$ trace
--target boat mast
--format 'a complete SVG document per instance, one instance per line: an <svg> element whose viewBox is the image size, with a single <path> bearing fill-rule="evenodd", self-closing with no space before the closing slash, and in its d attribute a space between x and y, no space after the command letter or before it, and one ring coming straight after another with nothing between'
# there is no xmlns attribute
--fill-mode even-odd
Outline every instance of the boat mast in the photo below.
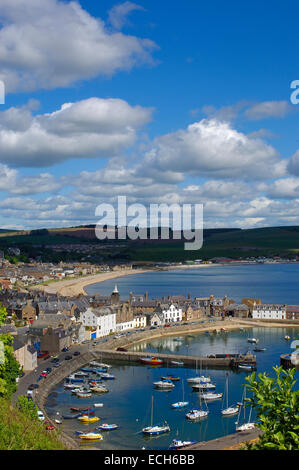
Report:
<svg viewBox="0 0 299 470"><path fill-rule="evenodd" d="M154 397L152 394L152 400L151 415L151 428L153 425L153 403Z"/></svg>

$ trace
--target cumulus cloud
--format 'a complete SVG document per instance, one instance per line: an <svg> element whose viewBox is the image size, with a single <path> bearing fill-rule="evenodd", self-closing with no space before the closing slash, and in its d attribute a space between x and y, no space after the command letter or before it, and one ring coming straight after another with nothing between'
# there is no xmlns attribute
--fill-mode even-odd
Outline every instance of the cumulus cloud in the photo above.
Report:
<svg viewBox="0 0 299 470"><path fill-rule="evenodd" d="M283 176L286 170L286 163L280 159L276 150L262 140L249 137L233 128L229 123L215 119L204 119L199 122L190 125L185 129L168 134L156 139L153 143L152 147L147 153L144 160L146 166L161 171L170 170L176 172L183 172L195 176L209 176L229 178L239 177L256 179Z"/></svg>
<svg viewBox="0 0 299 470"><path fill-rule="evenodd" d="M101 19L92 17L88 12L83 9L77 1L66 2L58 0L1 0L0 59L0 79L5 82L7 92L28 91L68 86L80 80L88 79L99 76L110 76L121 70L129 70L133 67L144 63L153 64L152 52L158 47L153 41L124 34L120 32L111 32Z"/></svg>
<svg viewBox="0 0 299 470"><path fill-rule="evenodd" d="M74 103L66 103L58 110L53 113L33 116L28 110L12 108L0 114L0 161L12 166L27 167L46 167L73 158L83 158L108 157L116 154L134 143L137 137L137 130L151 120L152 110L138 106L133 107L123 100L117 99L109 99L92 98Z"/></svg>

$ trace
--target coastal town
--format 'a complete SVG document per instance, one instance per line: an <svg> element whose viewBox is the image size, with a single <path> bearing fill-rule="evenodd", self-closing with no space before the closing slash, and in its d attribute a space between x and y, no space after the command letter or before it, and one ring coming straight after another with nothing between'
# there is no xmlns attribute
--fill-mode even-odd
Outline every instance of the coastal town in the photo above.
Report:
<svg viewBox="0 0 299 470"><path fill-rule="evenodd" d="M112 294L105 297L99 293L92 295L87 295L82 286L118 276L147 271L130 264L93 265L86 263L60 263L56 265L49 263L12 264L2 256L0 272L1 277L0 304L7 309L6 324L1 327L0 333L10 333L14 339L13 345L16 357L24 371L30 371L36 368L38 359L47 354L57 354L66 348L113 335L121 335L135 330L163 328L173 324L182 325L210 318L221 319L230 318L291 321L299 319L299 305L274 305L264 304L262 299L243 298L240 304L227 297L219 298L211 294L206 297L193 297L189 294L185 296L168 293L160 298L151 298L148 292L142 293L128 292L127 298L121 298L116 284ZM157 264L150 269L168 269L173 266ZM223 258L210 261L209 265L229 262ZM257 259L246 262L277 262L278 260ZM193 267L206 266L199 259ZM178 268L188 267L188 264L174 265ZM14 254L20 254L15 248Z"/></svg>

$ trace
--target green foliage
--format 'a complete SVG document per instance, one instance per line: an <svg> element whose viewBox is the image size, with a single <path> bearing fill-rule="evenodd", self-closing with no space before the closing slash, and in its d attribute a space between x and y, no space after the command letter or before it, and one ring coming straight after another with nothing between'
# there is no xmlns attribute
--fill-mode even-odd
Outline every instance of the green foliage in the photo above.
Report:
<svg viewBox="0 0 299 470"><path fill-rule="evenodd" d="M59 435L57 431L47 431L43 422L33 419L17 407L13 407L8 400L0 399L0 450L67 450L59 439Z"/></svg>
<svg viewBox="0 0 299 470"><path fill-rule="evenodd" d="M250 450L299 450L299 391L293 391L296 380L294 379L295 369L286 371L281 367L275 367L276 378L271 378L265 373L258 374L258 380L255 373L245 379L249 382L246 386L253 395L247 399L247 406L252 406L256 411L258 422L257 426L264 432L256 443L248 446Z"/></svg>
<svg viewBox="0 0 299 470"><path fill-rule="evenodd" d="M38 409L37 407L32 400L22 395L18 397L17 404L17 408L25 415L29 418L33 420L37 420L38 418Z"/></svg>
<svg viewBox="0 0 299 470"><path fill-rule="evenodd" d="M11 397L14 392L15 392L17 387L16 382L16 378L20 375L21 371L20 365L15 358L12 343L13 345L13 336L6 334L2 334L4 335L0 335L0 340L4 347L4 360L0 362L0 396ZM6 309L0 304L0 325L4 324L7 313Z"/></svg>

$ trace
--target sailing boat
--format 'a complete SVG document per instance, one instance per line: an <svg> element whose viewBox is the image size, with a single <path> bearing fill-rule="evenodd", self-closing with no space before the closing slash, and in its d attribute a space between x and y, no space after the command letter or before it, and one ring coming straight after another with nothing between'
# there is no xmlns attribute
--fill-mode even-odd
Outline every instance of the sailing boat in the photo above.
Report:
<svg viewBox="0 0 299 470"><path fill-rule="evenodd" d="M196 362L196 376L191 378L187 379L187 382L191 384L194 383L194 384L203 383L207 383L211 381L210 377L206 377L202 375L198 376L197 373L197 359ZM201 371L201 368L200 369Z"/></svg>
<svg viewBox="0 0 299 470"><path fill-rule="evenodd" d="M201 400L201 395L200 397L200 408L198 409L193 409L189 411L186 415L186 418L189 420L196 420L207 417L209 413L209 411L206 403L205 401L206 407L208 409L204 410L202 409Z"/></svg>
<svg viewBox="0 0 299 470"><path fill-rule="evenodd" d="M171 406L171 408L177 409L179 408L183 408L189 404L189 402L185 401L184 400L184 383L182 380L183 396L182 400L181 402L173 403Z"/></svg>
<svg viewBox="0 0 299 470"><path fill-rule="evenodd" d="M228 403L228 374L225 375L227 375L226 380L226 408L224 409L222 405L222 410L221 412L222 416L231 416L237 414L239 410L239 407L237 406L229 406Z"/></svg>
<svg viewBox="0 0 299 470"><path fill-rule="evenodd" d="M243 424L241 425L239 425L240 418L241 412L241 407L238 415L238 419L236 423L236 430L237 432L241 432L251 430L255 428L255 423L251 422L252 407L250 407L250 411L248 420L249 421L245 422L245 409L246 391L246 387L244 390L242 403L244 410L243 420Z"/></svg>
<svg viewBox="0 0 299 470"><path fill-rule="evenodd" d="M152 396L151 416L151 425L147 427L142 429L142 433L145 435L151 436L155 435L159 435L170 431L170 427L169 426L166 422L166 420L164 424L157 425L153 425L153 405L154 397Z"/></svg>

